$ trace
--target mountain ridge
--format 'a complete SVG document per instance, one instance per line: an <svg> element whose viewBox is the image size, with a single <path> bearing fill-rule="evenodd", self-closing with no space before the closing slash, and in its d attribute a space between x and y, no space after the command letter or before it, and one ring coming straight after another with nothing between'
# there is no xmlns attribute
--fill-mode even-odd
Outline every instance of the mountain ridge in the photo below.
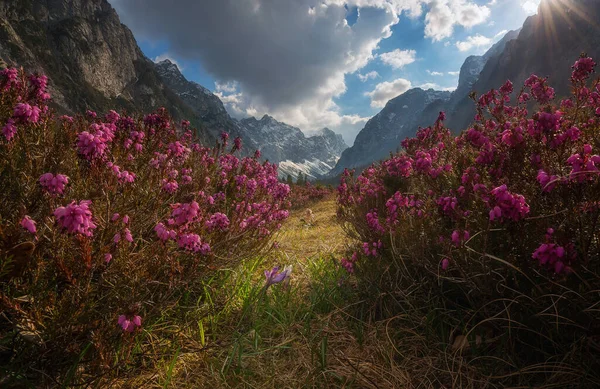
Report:
<svg viewBox="0 0 600 389"><path fill-rule="evenodd" d="M322 129L311 136L307 136L298 128L279 121L267 114L259 119L252 117L237 120L228 114L220 99L206 88L186 79L174 63L167 59L155 64L162 79L180 98L186 102L203 121L213 127L227 132L234 136L241 136L245 150L261 150L262 158L273 163L280 164L280 176L286 177L289 173L295 180L300 172L310 179L320 179L334 166L343 150L348 147L343 140L342 136L328 129Z"/></svg>
<svg viewBox="0 0 600 389"><path fill-rule="evenodd" d="M336 165L328 174L330 178L340 175L345 168L351 168L360 169L368 166L378 160L385 158L391 153L399 150L401 141L407 137L414 135L419 127L425 127L434 122L440 111L452 112L463 100L468 98L471 88L477 81L481 72L488 60L503 50L507 42L516 37L518 30L508 32L484 54L479 56L473 55L466 58L460 70L457 88L454 92L437 91L433 89L424 90L420 88L414 88L390 100L380 112L369 120L357 136L354 145L345 151Z"/></svg>

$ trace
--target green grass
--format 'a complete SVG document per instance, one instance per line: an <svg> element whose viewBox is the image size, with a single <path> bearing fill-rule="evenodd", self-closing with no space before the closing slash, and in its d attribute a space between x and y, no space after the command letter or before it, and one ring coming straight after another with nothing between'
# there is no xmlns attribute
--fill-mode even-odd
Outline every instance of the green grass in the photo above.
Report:
<svg viewBox="0 0 600 389"><path fill-rule="evenodd" d="M124 365L118 380L101 382L98 387L151 388L397 388L498 388L498 380L491 377L509 369L510 356L494 360L481 353L475 342L477 334L485 338L486 334L473 332L467 336L468 347L462 350L454 348L453 340L467 324L449 322L445 312L435 300L428 302L427 315L423 315L424 307L405 306L400 314L381 320L373 314L375 298L371 299L358 289L353 280L337 263L348 241L334 218L335 207L332 199L313 205L315 219L311 223L304 220L304 210L295 211L278 236L279 247L264 256L250 259L233 268L220 271L196 290L188 290L171 309L164 311L161 320L144 325L144 342L137 340L131 351L123 350ZM294 267L290 284L265 287L264 270L290 264ZM143 350L141 344L151 344Z"/></svg>
<svg viewBox="0 0 600 389"><path fill-rule="evenodd" d="M116 383L120 387L203 387L225 388L252 387L374 387L366 371L377 364L360 361L377 358L378 338L371 340L371 351L363 347L364 333L368 325L354 315L355 292L347 274L336 264L348 242L346 236L335 221L335 202L331 199L313 205L314 221L305 220L305 209L294 212L275 239L280 248L262 257L250 259L235 268L221 271L197 290L189 290L158 322L145 324L144 336L151 338L152 350L139 350L142 355L153 353L160 357L154 366L131 366L131 373L142 367L145 374L134 374ZM277 265L283 266L289 264L294 268L289 285L274 285L266 289L263 271Z"/></svg>

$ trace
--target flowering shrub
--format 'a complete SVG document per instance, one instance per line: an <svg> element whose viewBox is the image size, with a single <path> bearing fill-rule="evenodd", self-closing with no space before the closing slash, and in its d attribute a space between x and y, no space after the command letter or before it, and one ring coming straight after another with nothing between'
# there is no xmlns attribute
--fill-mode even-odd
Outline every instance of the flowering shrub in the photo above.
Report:
<svg viewBox="0 0 600 389"><path fill-rule="evenodd" d="M201 288L203 278L215 270L254 255L268 246L270 236L288 216L290 187L278 181L276 165L259 162L257 158L240 158L237 152L243 145L236 139L232 148L227 148L227 134L214 149L196 143L188 122L174 124L163 109L142 118L124 116L112 110L105 116L89 111L84 116L55 118L48 106L47 79L42 76L27 76L13 68L0 72L0 188L0 312L0 343L13 353L8 357L17 365L28 366L27 375L37 371L56 380L69 369L85 349L86 364L82 367L89 373L111 369L123 359L133 358L131 336L143 336L145 326L155 322L165 308L175 304L182 294ZM37 342L26 341L23 328L34 334Z"/></svg>
<svg viewBox="0 0 600 389"><path fill-rule="evenodd" d="M311 184L310 182L306 182L306 184L302 185L293 185L290 197L290 199L293 209L301 208L323 199L328 196L333 194L334 192L332 188L318 184Z"/></svg>
<svg viewBox="0 0 600 389"><path fill-rule="evenodd" d="M531 76L520 91L515 91L510 82L479 97L473 126L454 137L443 124L445 116L442 112L433 126L419 130L415 137L401 142L404 150L386 161L373 165L357 177L351 171L345 171L338 189L338 213L347 230L364 244L340 264L358 277L370 295L395 297L381 300L383 312L395 313L386 301L399 301L398 295L427 310L427 316L435 312L448 330L476 331L479 324L493 325L495 333L504 339L511 355L521 355L512 362L545 362L558 355L567 355L577 343L597 334L600 317L597 310L588 309L597 302L600 283L600 82L589 81L596 65L591 58L583 57L574 64L572 76L573 96L556 102L555 94L545 78ZM584 358L576 360L583 365L590 362ZM530 113L535 103L539 108Z"/></svg>

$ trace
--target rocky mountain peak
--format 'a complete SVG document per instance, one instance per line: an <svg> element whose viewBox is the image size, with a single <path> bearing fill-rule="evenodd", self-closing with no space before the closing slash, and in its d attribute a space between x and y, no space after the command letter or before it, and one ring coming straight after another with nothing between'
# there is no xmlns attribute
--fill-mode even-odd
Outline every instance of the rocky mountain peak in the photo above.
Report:
<svg viewBox="0 0 600 389"><path fill-rule="evenodd" d="M157 62L156 63L157 70L162 70L163 73L171 73L174 75L180 75L181 73L178 66L169 59L168 58L161 61Z"/></svg>

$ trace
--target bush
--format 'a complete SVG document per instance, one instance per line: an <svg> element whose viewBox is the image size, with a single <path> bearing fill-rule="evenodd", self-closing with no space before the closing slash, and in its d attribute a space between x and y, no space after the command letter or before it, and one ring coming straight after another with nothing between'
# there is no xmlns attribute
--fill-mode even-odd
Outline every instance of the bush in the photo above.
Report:
<svg viewBox="0 0 600 389"><path fill-rule="evenodd" d="M532 75L520 91L514 91L510 82L479 97L477 104L478 113L472 127L454 137L443 124L445 114L441 113L434 126L418 130L416 137L403 141L404 151L383 162L372 166L357 177L346 170L338 191L339 215L349 233L364 243L341 263L344 267L355 274L366 294L376 297L374 314L384 318L409 311L426 320L439 339L457 353L466 348L476 355L466 363L485 368L487 377L495 377L504 385L544 382L589 384L594 379L598 381L600 317L597 307L600 290L600 121L600 81L589 82L595 66L591 58L582 57L574 64L571 79L574 95L555 106L554 92L545 79ZM527 114L534 102L540 107L531 115ZM470 342L466 347L459 345L465 338Z"/></svg>
<svg viewBox="0 0 600 389"><path fill-rule="evenodd" d="M267 246L270 236L288 216L290 186L278 182L276 165L261 163L255 158L238 158L241 142L238 138L229 149L227 133L213 149L195 143L188 121L175 126L163 109L142 118L129 117L112 111L102 118L91 112L75 118L64 116L57 119L47 105L46 77L25 74L14 69L6 69L0 75L0 118L3 128L0 137L0 299L0 360L16 378L41 372L47 379L62 382L68 370L79 362L78 371L96 375L120 367L142 357L148 339L143 328L160 319L162 311L176 304L181 295L201 288L203 279L223 267L255 255Z"/></svg>
<svg viewBox="0 0 600 389"><path fill-rule="evenodd" d="M297 209L300 208L305 207L313 203L323 199L329 195L332 195L334 192L332 188L318 184L314 185L307 181L306 184L300 185L293 185L292 188L290 199L293 208Z"/></svg>

